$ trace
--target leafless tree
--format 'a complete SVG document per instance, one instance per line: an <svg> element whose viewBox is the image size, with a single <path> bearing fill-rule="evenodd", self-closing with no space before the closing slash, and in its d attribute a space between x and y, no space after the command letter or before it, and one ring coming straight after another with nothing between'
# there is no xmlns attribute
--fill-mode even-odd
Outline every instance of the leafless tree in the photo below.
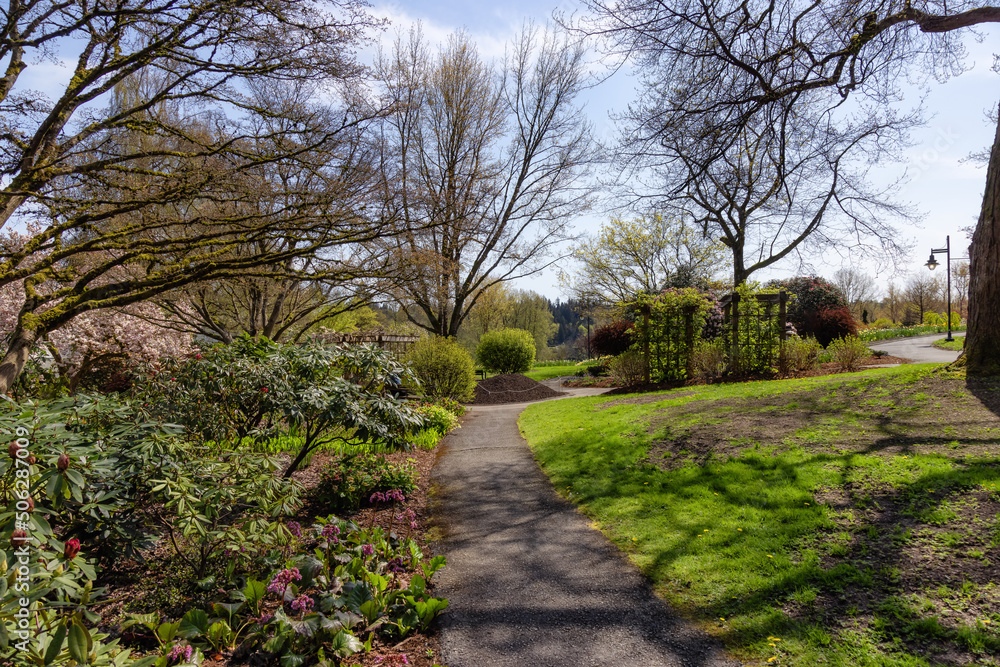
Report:
<svg viewBox="0 0 1000 667"><path fill-rule="evenodd" d="M906 299L915 306L918 312L917 324L922 323L924 313L938 310L941 304L942 286L942 281L939 277L921 274L917 274L909 279L906 283L905 294Z"/></svg>
<svg viewBox="0 0 1000 667"><path fill-rule="evenodd" d="M867 308L875 299L877 292L874 279L869 275L853 268L842 268L834 273L834 282L844 294L847 302L854 312L856 318L860 319L863 310Z"/></svg>
<svg viewBox="0 0 1000 667"><path fill-rule="evenodd" d="M398 39L393 50L381 57L376 71L392 112L385 126L384 151L380 162L384 185L381 202L384 217L400 221L403 233L387 241L383 248L410 271L391 293L413 322L439 335L455 336L476 301L491 285L535 274L553 261L551 251L569 237L569 220L588 207L593 189L582 180L594 158L588 127L574 100L585 84L583 50L529 27L515 40L501 68L484 63L465 34L453 34L438 54L433 55L418 30Z"/></svg>
<svg viewBox="0 0 1000 667"><path fill-rule="evenodd" d="M759 117L774 113L768 109L800 95L826 92L877 113L899 96L899 82L918 71L941 78L961 70L964 50L958 40L958 32L981 24L1000 22L1000 7L965 1L948 3L943 0L837 0L823 3L801 0L776 4L762 0L687 0L665 3L654 0L585 0L591 12L576 28L602 35L620 56L634 59L644 72L653 94L673 99L685 118L708 118L722 139L717 155L739 142L743 127L761 124ZM983 205L972 243L968 333L964 355L970 375L1000 375L1000 249L1000 123L989 156ZM670 132L677 122L673 114L650 117L649 136Z"/></svg>

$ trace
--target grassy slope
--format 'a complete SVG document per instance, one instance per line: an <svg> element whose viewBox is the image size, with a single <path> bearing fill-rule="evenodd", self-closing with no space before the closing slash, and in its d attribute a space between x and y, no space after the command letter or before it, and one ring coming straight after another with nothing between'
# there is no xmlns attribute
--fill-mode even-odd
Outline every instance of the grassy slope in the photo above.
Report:
<svg viewBox="0 0 1000 667"><path fill-rule="evenodd" d="M1000 512L1000 461L995 454L997 416L987 409L955 428L952 399L975 403L961 378L944 378L919 365L856 375L682 389L652 397L578 399L533 405L522 415L522 430L558 490L579 504L652 580L659 593L724 639L737 656L776 664L919 665L972 658L980 664L1000 664L1000 591Z"/></svg>

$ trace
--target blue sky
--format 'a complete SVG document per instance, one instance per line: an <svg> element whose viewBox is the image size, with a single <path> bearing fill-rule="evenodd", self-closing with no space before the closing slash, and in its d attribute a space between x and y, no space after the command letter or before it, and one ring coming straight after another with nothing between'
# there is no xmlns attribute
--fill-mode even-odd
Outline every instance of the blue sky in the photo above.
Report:
<svg viewBox="0 0 1000 667"><path fill-rule="evenodd" d="M971 34L965 36L971 70L942 84L931 79L924 88L910 87L907 94L914 105L924 91L927 125L912 134L914 145L905 151L903 163L888 165L871 176L888 184L906 172L907 180L898 191L898 199L912 203L924 216L920 226L899 225L901 235L915 243L910 256L895 272L894 268L862 263L848 254L827 253L821 260L814 260L811 267L817 274L830 277L840 266L853 266L876 276L883 287L893 280L902 284L909 273L923 271L931 247L944 247L946 234L951 236L953 257L966 256L966 239L960 228L975 224L981 206L986 167L966 160L969 154L991 144L996 127L984 116L987 109L995 109L1000 97L1000 76L991 70L995 53L1000 53L1000 28L983 30L984 40L978 43ZM573 0L558 3L517 0L496 5L450 0L430 2L377 3L373 11L391 20L390 36L398 28L405 30L415 21L420 21L426 37L437 42L456 29L465 29L477 44L482 56L502 57L505 42L529 19L544 24L555 10L572 13L579 5ZM600 84L586 96L586 108L599 135L605 136L613 130L607 112L626 105L634 89L634 82L624 73ZM553 298L562 296L553 271L518 285ZM765 278L795 275L800 269L796 259L754 277ZM593 215L575 222L579 231L593 230L606 216Z"/></svg>
<svg viewBox="0 0 1000 667"><path fill-rule="evenodd" d="M879 182L891 183L906 171L909 180L898 190L899 199L912 203L925 215L920 227L900 225L900 235L914 242L914 249L900 271L927 271L923 266L931 247L944 247L945 235L951 235L954 257L964 256L967 243L960 228L974 225L980 210L985 179L985 166L965 160L969 154L991 144L996 127L984 116L987 109L995 109L1000 97L1000 75L991 70L995 53L1000 52L1000 26L983 30L984 40L978 43L969 33L966 37L969 71L942 84L932 80L926 84L926 126L913 133L914 145L905 151L905 163L889 165L872 176ZM510 0L500 5L456 0L375 3L373 13L388 18L392 24L382 37L386 46L398 30L405 31L418 20L429 42L441 42L456 29L466 29L484 58L502 58L507 41L530 19L543 25L557 9L568 14L580 8L576 0L535 0ZM586 109L598 137L609 138L615 129L607 114L612 110L624 108L633 95L635 83L624 71L593 88L585 97ZM31 65L29 87L57 96L71 68L44 61ZM553 299L562 296L554 270L518 284ZM831 252L809 267L817 274L831 277L840 266L851 266L855 256ZM907 274L885 267L859 263L854 266L876 276L883 288L891 281L904 282ZM795 260L754 275L760 279L798 275L801 269ZM578 232L594 231L608 216L596 213L573 222ZM922 90L909 88L913 103L917 102ZM365 49L362 59L373 58L375 49ZM563 261L562 266L571 269L572 265Z"/></svg>

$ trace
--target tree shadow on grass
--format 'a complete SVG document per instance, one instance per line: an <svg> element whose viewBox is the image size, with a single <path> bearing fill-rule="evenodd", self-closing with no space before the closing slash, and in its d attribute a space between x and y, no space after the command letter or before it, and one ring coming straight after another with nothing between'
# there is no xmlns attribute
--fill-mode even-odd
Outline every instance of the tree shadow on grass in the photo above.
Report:
<svg viewBox="0 0 1000 667"><path fill-rule="evenodd" d="M1000 495L983 490L1000 487L1000 460L950 460L939 454L906 473L907 458L870 457L886 449L911 451L928 442L891 433L861 452L806 455L796 460L752 455L670 472L663 490L678 506L695 508L707 488L726 505L721 514L759 521L759 527L728 531L728 536L710 543L726 566L747 569L747 578L693 571L688 577L677 576L713 526L710 521L668 520L667 530L678 537L654 552L643 568L670 600L705 598L704 604L688 604L689 611L703 619L738 619L737 625L725 625L724 636L731 645L766 645L768 636L817 645L835 642L857 628L875 638L886 653L904 650L947 664L1000 658L1000 637L981 621L1000 607L994 584L1000 579L1000 529L994 516L1000 512ZM605 491L635 492L634 471L605 486ZM815 494L811 487L816 468L828 470L831 483ZM975 535L978 528L992 525L998 536ZM814 495L823 502L822 508L803 500ZM729 580L729 588L720 592L715 585ZM745 550L751 558L727 557Z"/></svg>

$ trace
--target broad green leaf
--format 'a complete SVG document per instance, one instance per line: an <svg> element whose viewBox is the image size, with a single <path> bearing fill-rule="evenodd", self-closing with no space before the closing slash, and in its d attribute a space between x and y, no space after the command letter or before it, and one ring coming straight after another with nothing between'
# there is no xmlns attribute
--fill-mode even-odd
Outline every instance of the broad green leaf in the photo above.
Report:
<svg viewBox="0 0 1000 667"><path fill-rule="evenodd" d="M77 623L73 623L69 630L69 639L68 646L71 657L80 664L88 664L88 635L83 627Z"/></svg>
<svg viewBox="0 0 1000 667"><path fill-rule="evenodd" d="M45 666L53 663L61 651L67 632L67 626L61 623L57 628L52 636L43 658Z"/></svg>
<svg viewBox="0 0 1000 667"><path fill-rule="evenodd" d="M202 610L189 610L182 618L180 622L179 631L180 636L189 639L202 635L207 631L209 626L207 614Z"/></svg>

